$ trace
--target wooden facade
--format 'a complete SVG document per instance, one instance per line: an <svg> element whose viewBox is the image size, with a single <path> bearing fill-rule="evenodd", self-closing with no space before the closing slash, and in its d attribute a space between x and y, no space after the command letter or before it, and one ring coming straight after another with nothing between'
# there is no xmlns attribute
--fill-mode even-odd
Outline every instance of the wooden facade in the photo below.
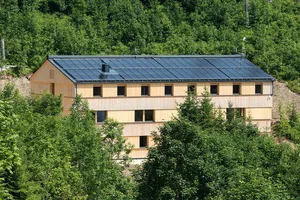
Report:
<svg viewBox="0 0 300 200"><path fill-rule="evenodd" d="M177 112L176 108L178 103L182 103L187 95L188 86L193 85L200 99L203 97L201 95L205 90L210 91L211 84L217 86L217 94L211 95L212 101L216 108L221 109L225 118L229 102L232 102L234 108L239 108L244 109L245 116L251 118L256 125L263 131L270 131L272 116L272 95L273 91L272 82L217 82L173 83L168 82L162 83L107 83L97 84L86 83L75 84L66 76L52 64L47 60L41 67L31 78L31 92L34 94L40 94L45 91L53 92L56 95L63 95L64 115L70 114L69 110L73 102L74 97L78 94L84 99L87 100L91 109L97 111L106 111L106 117L115 119L124 125L123 135L129 143L133 144L134 148L131 156L134 158L145 158L147 153L147 148L141 146L141 137L147 137L142 139L146 140L147 146L154 146L150 132L154 131L165 122L177 116ZM135 121L135 110L140 110L144 112L147 110L153 111L153 121ZM124 96L118 96L118 86L125 86L126 91ZM141 95L141 87L146 85L149 89L148 95ZM240 88L239 95L233 94L233 85L238 84ZM172 86L172 95L165 95L165 86ZM101 95L94 97L94 87L101 88ZM261 94L256 93L256 85L261 85Z"/></svg>

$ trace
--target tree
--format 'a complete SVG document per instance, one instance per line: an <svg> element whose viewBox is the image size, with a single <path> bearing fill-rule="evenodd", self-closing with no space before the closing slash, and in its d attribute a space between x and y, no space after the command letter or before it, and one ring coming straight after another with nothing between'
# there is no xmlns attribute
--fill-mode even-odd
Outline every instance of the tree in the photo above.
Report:
<svg viewBox="0 0 300 200"><path fill-rule="evenodd" d="M20 188L18 184L17 170L21 164L21 160L17 144L18 139L18 135L15 130L14 126L14 122L17 120L16 116L12 112L12 106L11 102L7 101L2 101L0 98L0 139L1 143L0 148L0 199L13 199L19 197L19 192Z"/></svg>
<svg viewBox="0 0 300 200"><path fill-rule="evenodd" d="M159 129L159 132L154 133L154 139L156 146L149 149L148 159L143 165L142 169L136 175L136 179L138 183L138 199L247 199L285 199L296 198L298 194L293 188L296 180L299 180L300 176L295 173L298 168L298 160L292 161L294 157L299 151L298 149L294 150L291 147L283 145L277 145L272 138L266 135L260 136L257 127L250 123L246 123L244 118L236 116L229 122L223 123L223 128L216 129L216 125L220 123L220 115L214 115L209 113L214 113L208 96L199 101L194 97L188 96L185 102L179 106L179 117L173 120L168 122ZM291 178L287 173L292 173L295 179ZM209 122L205 125L200 122ZM194 113L193 109L199 111Z"/></svg>
<svg viewBox="0 0 300 200"><path fill-rule="evenodd" d="M52 94L49 92L45 92L43 95L39 96L38 95L33 97L32 98L30 103L33 110L33 112L43 114L41 115L50 116L60 115L63 109L62 104L62 96L56 96Z"/></svg>

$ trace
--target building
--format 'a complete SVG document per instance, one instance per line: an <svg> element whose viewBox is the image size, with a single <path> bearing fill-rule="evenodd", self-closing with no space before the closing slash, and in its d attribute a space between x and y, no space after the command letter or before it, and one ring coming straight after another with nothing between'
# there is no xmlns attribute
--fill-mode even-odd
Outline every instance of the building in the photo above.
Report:
<svg viewBox="0 0 300 200"><path fill-rule="evenodd" d="M274 78L246 59L238 55L230 55L226 56L50 56L38 70L31 76L31 90L33 94L39 94L47 89L56 95L63 94L64 115L69 114L69 110L75 96L79 94L89 102L89 107L95 111L95 122L100 125L108 117L113 118L124 124L124 137L135 146L132 153L132 158L144 158L148 152L145 147L153 145L150 133L165 122L176 116L176 104L183 102L187 95L187 91L196 91L200 99L205 87L210 92L213 103L223 111L225 117L228 110L228 103L231 102L235 108L243 115L251 117L261 130L266 131L270 129L272 117L272 98Z"/></svg>

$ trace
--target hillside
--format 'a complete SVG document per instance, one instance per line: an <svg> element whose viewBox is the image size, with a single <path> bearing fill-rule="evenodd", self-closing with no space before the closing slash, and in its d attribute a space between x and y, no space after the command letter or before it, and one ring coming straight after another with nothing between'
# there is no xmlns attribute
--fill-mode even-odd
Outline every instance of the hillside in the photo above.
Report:
<svg viewBox="0 0 300 200"><path fill-rule="evenodd" d="M0 34L6 43L6 63L20 67L18 73L25 74L38 68L48 55L91 55L108 54L112 55L129 54L168 54L172 55L185 54L203 55L208 54L228 54L245 53L247 58L279 80L289 81L289 86L294 91L300 91L298 83L300 76L300 2L296 0L281 0L271 1L253 0L249 1L249 19L245 18L244 1L221 0L191 0L187 1L179 0L170 1L162 0L47 0L18 1L10 0L0 2Z"/></svg>

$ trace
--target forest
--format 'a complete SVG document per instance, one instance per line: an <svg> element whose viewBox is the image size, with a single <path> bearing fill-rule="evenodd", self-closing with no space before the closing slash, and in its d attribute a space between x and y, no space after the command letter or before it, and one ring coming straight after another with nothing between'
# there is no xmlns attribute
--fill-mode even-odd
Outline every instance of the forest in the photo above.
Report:
<svg viewBox="0 0 300 200"><path fill-rule="evenodd" d="M70 116L62 116L61 96L54 96L50 93L45 93L41 96L23 97L13 85L8 83L0 93L0 199L122 199L127 200L164 199L185 200L206 199L268 199L272 200L293 199L298 199L300 195L300 116L292 106L287 111L281 110L281 120L275 124L273 135L260 133L257 127L251 123L251 119L246 119L233 111L225 119L224 114L214 108L208 93L204 93L202 100L197 99L196 94L189 94L183 103L178 105L179 115L161 127L153 134L156 146L149 148L148 158L141 166L137 166L128 174L123 170L128 169L130 161L129 155L132 145L126 144L122 136L122 125L111 119L107 119L100 128L96 126L93 112L88 108L88 104L79 97L75 99ZM280 141L289 138L289 143ZM274 135L278 136L279 142L274 139Z"/></svg>
<svg viewBox="0 0 300 200"><path fill-rule="evenodd" d="M35 71L46 59L48 55L56 55L139 54L170 54L174 55L181 54L239 54L244 53L248 59L256 64L279 80L287 81L289 88L300 94L300 2L296 0L248 0L249 20L246 19L244 0L176 0L172 1L164 0L0 0L0 37L6 40L6 64L18 66L12 73L17 76Z"/></svg>

